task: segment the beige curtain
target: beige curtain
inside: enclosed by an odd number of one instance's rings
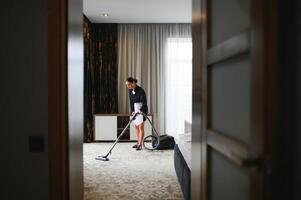
[[[130,76],[134,77],[138,80],[138,84],[145,90],[147,97],[149,111],[154,117],[154,123],[157,130],[161,133],[165,133],[165,108],[164,104],[165,100],[165,88],[164,81],[165,77],[166,51],[167,39],[170,37],[184,37],[191,36],[191,24],[118,24],[118,103],[118,113],[130,113],[128,91],[125,84],[126,78]]]

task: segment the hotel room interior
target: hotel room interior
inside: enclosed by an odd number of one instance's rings
[[[107,1],[83,0],[84,24],[83,28],[84,44],[84,143],[84,191],[85,199],[175,199],[190,199],[191,136],[192,102],[192,70],[191,1],[135,1]],[[127,129],[114,150],[108,163],[103,163],[94,159],[100,154],[105,154],[123,130],[131,118],[131,114],[128,90],[125,83],[127,77],[135,77],[138,81],[138,85],[145,89],[149,111],[148,116],[153,123],[155,128],[160,135],[166,134],[174,137],[176,142],[175,151],[171,150],[150,151],[143,148],[142,152],[137,152],[130,147],[137,142],[134,123]],[[146,120],[145,125],[145,136],[153,134],[151,124]]]
[[[14,200],[151,199],[234,200],[300,200],[301,194],[301,57],[301,0],[77,0],[10,0],[0,2],[0,56],[1,60],[0,75],[0,115],[1,131],[0,200]],[[149,151],[145,149],[137,151],[131,147],[136,142],[132,125],[106,161],[94,160],[97,156],[106,154],[111,145],[130,118],[128,90],[124,82],[128,76],[134,76],[145,90],[149,106],[149,116],[160,134],[169,134],[175,138],[176,145],[173,150]],[[150,127],[146,122],[146,134],[151,134]]]

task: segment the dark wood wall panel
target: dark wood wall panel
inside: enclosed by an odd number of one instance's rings
[[[94,45],[94,55],[92,55],[94,58],[95,80],[96,84],[94,85],[95,87],[96,100],[95,104],[97,113],[117,113],[117,74],[118,76],[117,69],[117,24],[92,24],[92,38]]]
[[[94,126],[93,115],[96,113],[118,113],[117,88],[117,24],[93,24],[84,16],[84,52],[85,56],[84,60],[85,68],[85,94],[84,98],[85,110],[85,128],[84,141],[87,142],[93,141]]]
[[[83,28],[84,40],[84,69],[85,67],[84,74],[84,123],[84,141],[87,142],[91,141],[94,134],[93,133],[93,114],[95,111],[94,105],[92,100],[93,96],[93,86],[94,80],[93,61],[93,57],[89,55],[93,52],[92,31],[92,23],[84,16]]]

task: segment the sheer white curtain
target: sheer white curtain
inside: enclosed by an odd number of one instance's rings
[[[154,124],[160,133],[166,132],[165,123],[166,119],[165,114],[165,95],[166,73],[165,73],[167,61],[167,47],[169,38],[176,38],[191,37],[191,24],[118,24],[118,109],[119,113],[126,113],[130,112],[129,105],[128,91],[125,85],[125,81],[127,77],[131,76],[138,79],[138,84],[142,86],[146,92],[149,109],[149,112],[154,115]]]
[[[167,40],[166,63],[165,96],[165,133],[172,135],[180,134],[185,132],[185,124],[191,124],[192,120],[192,46],[191,37],[172,37]]]

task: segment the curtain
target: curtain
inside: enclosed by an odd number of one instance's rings
[[[93,24],[84,16],[84,81],[84,112],[85,114],[84,119],[85,123],[84,130],[84,142],[89,142],[93,141],[94,129],[94,113],[118,113],[117,96],[117,24]]]
[[[192,122],[192,41],[191,37],[170,37],[167,42],[166,55],[166,64],[165,66],[167,75],[165,79],[165,106],[165,112],[166,110],[165,119],[165,131],[167,134],[174,135],[183,133],[190,132],[190,126]]]
[[[149,112],[153,114],[154,118],[154,124],[159,132],[165,132],[165,78],[167,75],[165,69],[167,62],[166,58],[168,38],[173,37],[173,38],[182,37],[191,37],[191,24],[118,24],[118,106],[119,112],[130,113],[128,94],[125,84],[125,80],[129,75],[138,79],[138,84],[142,86],[146,92],[149,109]]]

